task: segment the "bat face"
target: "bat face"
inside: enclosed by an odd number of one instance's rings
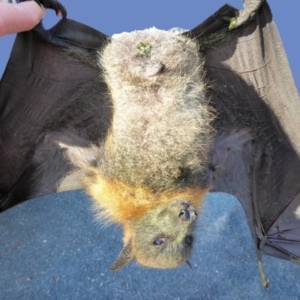
[[[178,266],[185,262],[187,262],[191,254],[194,239],[193,230],[197,216],[197,212],[195,208],[186,201],[182,199],[177,199],[161,205],[154,209],[150,210],[142,217],[131,221],[125,227],[124,248],[114,264],[110,270],[116,270],[124,266],[134,259],[141,265],[153,268],[173,268]],[[126,255],[122,255],[125,251]]]
[[[197,215],[196,209],[187,202],[182,199],[178,199],[150,211],[143,217],[133,224],[134,232],[135,234],[132,246],[136,259],[139,263],[149,267],[160,268],[173,268],[187,261],[190,257],[194,238],[192,231],[194,227]]]

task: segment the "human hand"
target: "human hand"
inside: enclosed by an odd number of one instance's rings
[[[39,23],[39,22],[43,17],[45,13],[45,9],[43,6],[39,6],[35,1],[28,1],[17,4],[6,3],[2,3],[0,0],[0,36],[8,34],[20,32],[29,30]]]

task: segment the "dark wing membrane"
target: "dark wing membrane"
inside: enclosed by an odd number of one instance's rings
[[[94,142],[101,140],[104,136],[109,125],[110,111],[106,94],[106,85],[100,80],[100,70],[96,66],[96,54],[107,42],[107,36],[89,27],[71,20],[60,20],[57,25],[50,30],[44,30],[41,24],[31,31],[18,34],[7,66],[0,84],[0,197],[0,212],[20,202],[45,194],[56,192],[58,183],[73,168],[63,157],[62,152],[52,140],[49,132],[57,131],[70,132]],[[82,187],[79,182],[73,182],[72,188],[76,189]]]
[[[204,50],[206,59],[205,66],[211,87],[210,91],[211,103],[217,111],[218,115],[215,125],[217,131],[217,135],[211,157],[210,166],[212,172],[214,191],[225,192],[232,194],[238,198],[244,207],[251,230],[259,249],[268,254],[290,260],[300,260],[300,160],[299,156],[300,144],[299,134],[300,122],[300,105],[299,98],[284,50],[270,11],[268,4],[265,2],[252,22],[236,30],[229,31],[220,24],[220,20],[224,19],[224,12],[227,8],[229,15],[235,13],[228,5],[220,10],[221,14],[216,13],[204,24],[200,25],[186,34],[198,39],[200,44],[202,39],[208,44],[210,34],[214,35],[218,32],[226,38],[218,45]],[[211,29],[215,25],[216,31]]]

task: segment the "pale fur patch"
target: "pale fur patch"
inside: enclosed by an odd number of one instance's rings
[[[76,170],[75,170],[66,175],[67,176],[63,178],[58,185],[57,190],[57,192],[70,191],[68,190],[82,189],[84,188],[84,184],[82,183],[82,179],[84,174],[84,170],[80,169]]]
[[[206,85],[204,81],[203,62],[199,55],[197,42],[176,33],[152,29],[120,34],[109,43],[100,55],[99,66],[104,69],[104,77],[109,89],[114,113],[111,127],[105,145],[104,156],[100,167],[106,176],[134,186],[143,186],[155,190],[163,190],[197,183],[203,176],[203,172],[210,146],[213,131],[210,125],[213,117],[208,108],[206,96]],[[147,46],[150,51],[143,53],[138,49],[141,44]]]

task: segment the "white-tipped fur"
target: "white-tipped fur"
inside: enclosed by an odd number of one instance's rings
[[[203,62],[199,55],[198,46],[195,41],[173,32],[163,31],[152,28],[146,30],[120,34],[109,43],[100,55],[99,64],[104,70],[105,80],[109,87],[113,108],[113,120],[105,146],[105,155],[102,166],[105,173],[109,176],[130,184],[146,186],[155,190],[172,188],[182,178],[201,173],[206,162],[212,135],[211,123],[212,115],[208,108],[206,96],[206,85],[204,81]]]

